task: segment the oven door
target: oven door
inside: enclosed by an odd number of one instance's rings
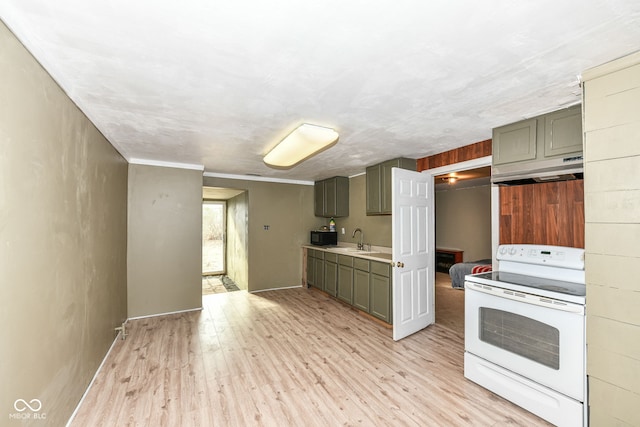
[[[582,402],[584,401],[585,376],[585,332],[584,307],[576,304],[560,302],[490,286],[465,282],[465,350],[481,358]]]

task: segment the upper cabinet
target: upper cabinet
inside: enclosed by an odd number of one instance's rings
[[[521,161],[532,160],[536,158],[537,138],[537,119],[531,119],[500,127],[493,130],[493,164],[501,164]]]
[[[571,154],[583,152],[582,123],[581,107],[578,106],[548,114],[544,116],[545,127],[544,140],[544,153],[545,157],[565,156]]]
[[[572,155],[579,155],[582,151],[582,129],[581,106],[577,105],[572,107],[493,129],[493,164],[497,165],[524,161],[537,160]]]
[[[390,160],[371,166],[366,169],[366,215],[386,215],[391,214],[392,208],[392,198],[391,171],[393,167],[412,170],[416,170],[416,159],[399,158]]]
[[[320,181],[316,181],[314,186],[315,194],[315,216],[326,217],[345,217],[349,215],[349,178],[339,176]]]

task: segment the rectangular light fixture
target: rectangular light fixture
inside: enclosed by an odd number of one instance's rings
[[[263,160],[270,167],[286,169],[291,168],[303,161],[329,148],[337,143],[339,135],[336,131],[330,128],[304,123],[288,135],[265,156]]]

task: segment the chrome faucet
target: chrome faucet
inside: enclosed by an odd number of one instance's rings
[[[363,238],[363,233],[361,229],[360,228],[356,228],[353,232],[352,234],[352,238],[356,238],[355,237],[356,232],[360,232],[360,239],[358,245],[357,243],[357,248],[358,250],[362,250],[364,249]]]

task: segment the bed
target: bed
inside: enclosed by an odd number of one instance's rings
[[[449,272],[452,282],[452,288],[464,289],[464,279],[466,275],[480,273],[490,271],[492,270],[492,259],[483,259],[478,261],[457,263],[450,267]]]

